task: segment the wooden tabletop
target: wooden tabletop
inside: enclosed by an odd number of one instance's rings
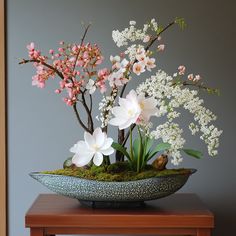
[[[25,219],[26,227],[74,227],[95,228],[114,227],[118,228],[127,227],[133,228],[164,227],[172,227],[179,228],[183,227],[194,228],[214,228],[214,217],[213,215],[195,194],[186,194],[178,193],[165,198],[147,202],[146,207],[135,209],[94,209],[81,206],[78,200],[69,198],[54,194],[40,194],[26,214]]]

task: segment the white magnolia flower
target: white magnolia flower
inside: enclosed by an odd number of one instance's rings
[[[114,150],[111,146],[113,142],[113,138],[108,138],[105,132],[102,132],[101,128],[96,128],[93,133],[92,136],[90,133],[86,132],[84,134],[84,140],[86,141],[78,141],[71,149],[70,147],[70,152],[75,153],[75,154],[72,159],[72,163],[79,167],[80,167],[87,165],[93,158],[93,163],[98,166],[102,165],[103,159],[103,155],[111,155],[114,151]]]
[[[142,121],[148,122],[151,116],[155,115],[158,113],[158,109],[156,107],[157,104],[155,99],[151,97],[152,98],[145,98],[144,94],[137,95],[137,93],[133,90],[131,90],[128,95],[124,98],[119,98],[119,105],[111,109],[112,113],[115,117],[110,120],[109,122],[111,125],[118,126],[120,130],[127,128],[132,124]]]
[[[155,106],[157,106],[157,101],[153,97],[145,98],[144,94],[140,94],[138,97],[138,102],[141,109],[140,120],[145,121],[143,122],[148,122],[151,116],[157,116],[159,113],[159,109]]]
[[[89,90],[89,93],[92,94],[95,92],[96,88],[94,80],[90,79],[89,80],[86,86],[86,89]]]

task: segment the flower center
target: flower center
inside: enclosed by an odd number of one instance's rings
[[[95,151],[98,151],[99,148],[97,144],[94,144],[93,147]]]
[[[128,115],[131,116],[133,116],[134,113],[133,110],[129,109],[128,111]]]
[[[144,103],[142,102],[140,102],[139,105],[142,111],[144,108]]]

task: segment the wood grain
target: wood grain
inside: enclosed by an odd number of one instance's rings
[[[145,208],[129,209],[94,209],[81,206],[77,200],[53,194],[41,194],[36,200],[26,214],[25,221],[26,227],[35,228],[44,228],[47,235],[52,234],[136,234],[187,235],[196,235],[203,236],[208,235],[209,230],[214,227],[214,216],[195,194],[175,194],[165,198],[148,202]]]
[[[6,234],[6,117],[5,96],[5,20],[4,9],[5,11],[4,5],[5,1],[4,0],[0,0],[0,234],[1,236],[5,236]]]

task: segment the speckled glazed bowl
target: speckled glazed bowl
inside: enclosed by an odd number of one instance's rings
[[[112,203],[128,203],[133,202],[140,203],[148,200],[152,200],[164,197],[174,193],[182,187],[186,182],[191,174],[196,172],[195,168],[190,170],[192,171],[188,174],[178,174],[166,176],[156,177],[145,179],[133,181],[121,182],[110,182],[90,180],[75,177],[59,175],[49,174],[43,174],[38,172],[34,172],[30,173],[30,176],[38,181],[49,189],[56,193],[73,198],[77,199],[84,204],[93,206],[95,202],[105,203],[109,203],[108,205]]]

